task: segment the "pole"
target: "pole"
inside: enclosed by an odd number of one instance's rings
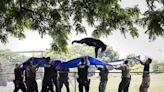
[[[74,76],[75,80],[74,79],[75,83],[75,89],[74,87],[75,91],[76,92],[76,72],[74,72]]]

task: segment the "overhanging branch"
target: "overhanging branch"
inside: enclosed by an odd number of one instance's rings
[[[40,19],[43,20],[43,16],[39,13],[30,9],[28,9],[22,6],[22,0],[20,0],[20,8],[26,11],[28,11],[32,13],[34,13],[40,16]]]

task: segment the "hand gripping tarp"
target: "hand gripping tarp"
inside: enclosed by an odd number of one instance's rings
[[[118,65],[123,64],[124,61],[127,60],[132,61],[136,59],[136,58],[140,58],[140,56],[135,56],[137,57],[132,57],[125,59],[114,60],[109,62],[108,64],[114,65]]]
[[[40,61],[41,63],[39,67],[44,67],[44,64],[46,64],[46,58],[44,57],[41,58],[33,57],[29,59],[22,64],[23,65],[23,69],[26,69],[30,62],[34,65],[38,64]],[[52,63],[53,66],[55,67],[59,65],[60,65],[61,61],[59,60],[53,60]]]
[[[66,62],[61,63],[60,66],[62,68],[72,68],[77,67],[80,63],[81,58],[85,58],[83,57],[80,57],[73,59]],[[90,65],[106,65],[108,64],[104,62],[92,57],[88,56],[87,57],[85,61],[85,64]]]

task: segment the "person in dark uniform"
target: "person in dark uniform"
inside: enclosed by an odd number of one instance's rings
[[[85,38],[80,40],[75,40],[71,43],[73,44],[74,43],[86,44],[86,45],[95,47],[95,56],[97,59],[98,51],[101,47],[101,52],[104,52],[106,49],[107,45],[104,44],[101,40],[92,38]]]
[[[99,91],[100,92],[105,92],[106,86],[108,79],[108,70],[105,65],[103,68],[99,67],[98,70],[100,70],[100,74],[99,72],[100,78]]]
[[[59,91],[58,87],[59,89],[58,85],[59,87],[58,78],[58,71],[57,66],[55,67],[54,65],[53,70],[53,82],[55,86],[56,90],[54,91],[57,92]]]
[[[26,88],[23,81],[23,69],[19,67],[21,66],[18,64],[16,64],[15,67],[14,72],[15,76],[15,80],[13,80],[13,81],[15,85],[15,87],[14,92],[18,92],[19,88],[20,89],[24,92],[26,92]]]
[[[85,87],[85,92],[89,92],[89,88],[90,80],[88,80],[87,76],[88,78],[88,70],[89,66],[85,64],[84,63],[86,59],[85,57],[80,59],[82,60],[80,61],[81,63],[82,64],[78,65],[78,74],[79,78],[78,76],[77,80],[79,84],[79,92],[83,92],[83,87]]]
[[[46,60],[46,64],[44,66],[44,77],[42,83],[43,81],[42,85],[42,89],[41,92],[50,92],[48,91],[54,92],[53,85],[53,66],[51,64],[52,62],[49,56],[48,58],[47,56]]]
[[[125,59],[124,64],[117,68],[114,69],[117,69],[122,70],[122,79],[119,85],[119,87],[118,92],[128,92],[129,87],[131,79],[130,70],[128,63],[130,61],[126,60]]]
[[[27,76],[27,88],[28,92],[38,92],[38,88],[36,80],[36,71],[38,70],[39,66],[42,62],[40,61],[37,65],[33,65],[31,61],[30,60],[29,65],[26,70]],[[31,60],[32,60],[32,59],[31,58]]]
[[[63,83],[65,85],[67,92],[70,92],[68,79],[69,79],[68,75],[69,69],[66,69],[64,68],[60,70],[59,77],[59,92],[61,92],[61,90],[63,86]]]
[[[148,89],[150,85],[150,75],[149,71],[150,65],[152,61],[152,60],[153,59],[149,58],[144,62],[138,59],[136,59],[140,61],[140,62],[144,67],[143,71],[143,75],[142,78],[143,76],[142,82],[140,86],[140,90],[139,88],[140,92],[148,92]]]

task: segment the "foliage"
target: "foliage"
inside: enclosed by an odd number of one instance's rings
[[[14,71],[15,64],[18,63],[23,62],[25,58],[26,57],[17,53],[14,53],[8,49],[3,49],[5,50],[0,50],[0,62],[1,66],[0,67],[2,72],[5,73],[13,73]],[[3,78],[1,79],[13,80],[13,76],[7,76],[7,78],[5,74],[5,77],[2,77],[3,75],[1,77]]]
[[[152,71],[155,72],[163,72],[164,70],[164,63],[163,62],[159,62],[155,60],[152,62]]]
[[[146,27],[147,31],[145,33],[149,35],[149,39],[155,40],[157,36],[158,38],[159,36],[163,37],[164,35],[164,0],[146,0],[147,4],[149,9],[146,11],[145,11],[143,15],[144,17],[142,18],[140,23],[145,27]]]
[[[133,62],[129,62],[130,67],[134,67],[133,66],[139,63],[138,62],[135,58],[134,60],[131,61]],[[133,54],[129,54],[128,56],[127,54],[127,58],[135,57],[137,55]]]
[[[51,46],[53,50],[60,51],[65,51],[66,53],[66,48],[68,37],[68,36],[72,31],[70,30],[72,30],[78,33],[87,33],[87,32],[84,25],[83,27],[83,22],[89,23],[87,24],[95,27],[95,29],[92,33],[94,37],[106,36],[111,34],[112,32],[113,31],[118,29],[124,34],[129,32],[132,36],[133,37],[137,37],[138,35],[137,28],[133,26],[135,21],[138,19],[139,14],[139,10],[136,6],[132,8],[126,7],[128,8],[122,8],[120,5],[121,0],[2,0],[0,4],[0,38],[1,42],[5,43],[7,42],[7,38],[11,35],[15,37],[20,39],[25,38],[25,34],[26,29],[35,30],[33,31],[38,31],[42,37],[46,34],[47,34],[52,37],[53,41]]]
[[[137,61],[139,60],[133,59],[135,60],[131,60],[129,63],[130,68],[131,66],[131,71],[134,72],[142,72],[143,70],[143,66]],[[127,58],[135,57],[137,55],[133,54],[129,54],[128,53]]]
[[[0,50],[0,58],[1,62],[10,62],[11,63],[22,62],[22,59],[23,61],[26,57],[17,53],[14,53],[8,49],[3,49],[5,50]]]

